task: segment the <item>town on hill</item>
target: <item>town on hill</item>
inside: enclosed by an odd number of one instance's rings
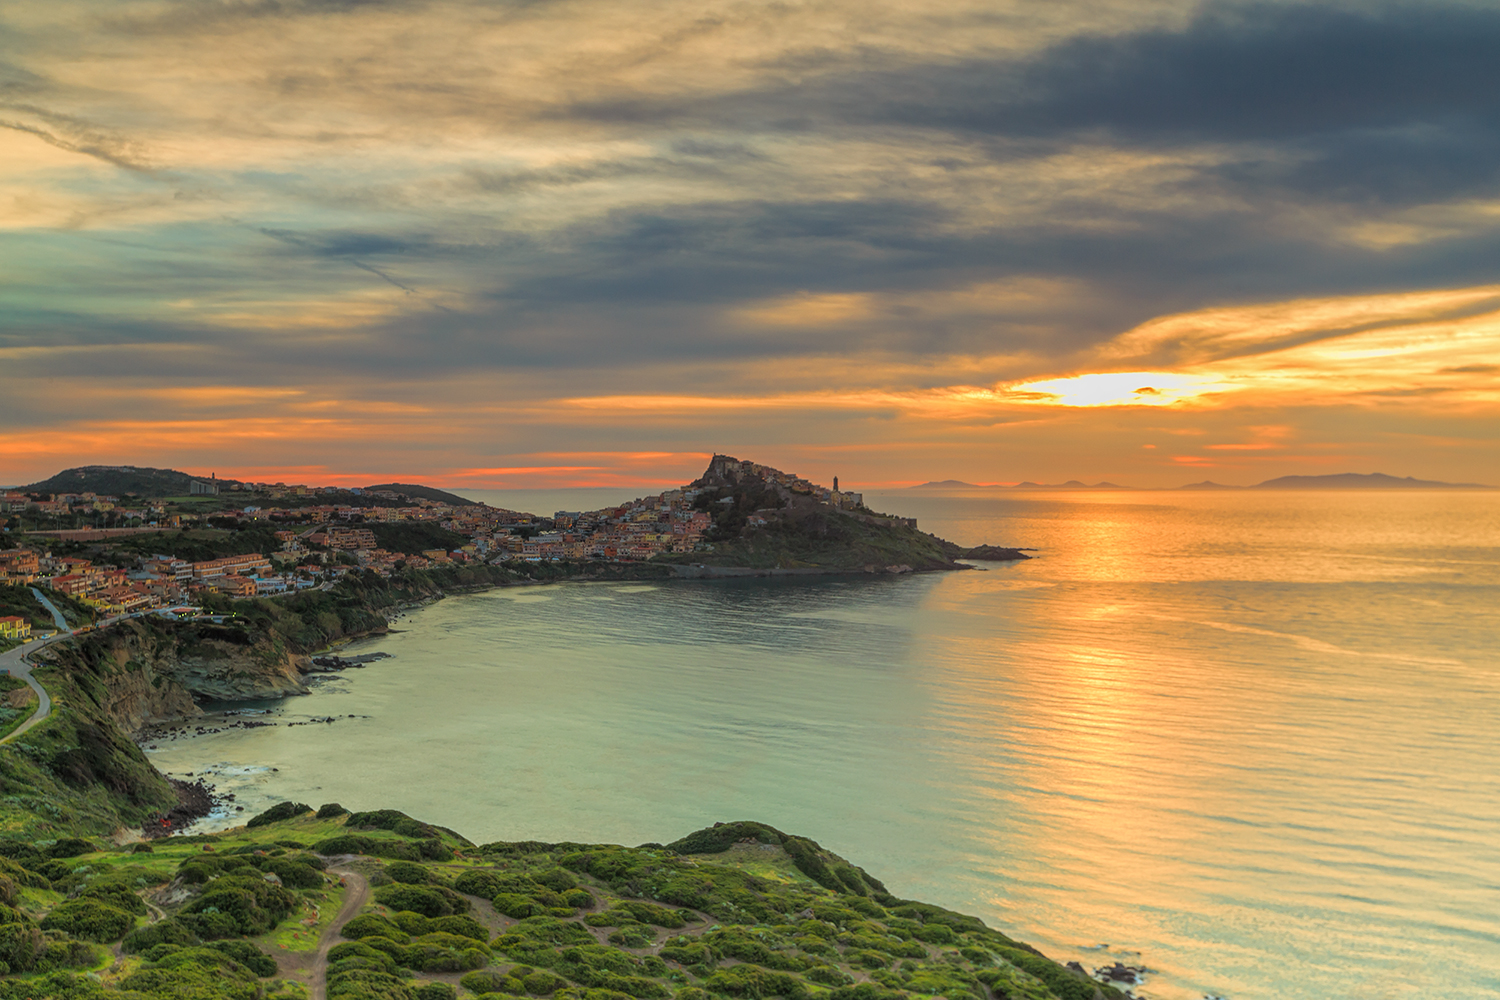
[[[496,508],[427,487],[400,484],[354,489],[191,479],[187,483],[213,492],[147,497],[81,491],[48,493],[32,488],[6,492],[0,499],[9,547],[0,552],[0,586],[44,586],[80,614],[112,616],[197,603],[207,593],[237,598],[276,597],[329,586],[352,573],[381,576],[445,566],[549,564],[647,564],[681,567],[799,572],[899,572],[960,568],[969,551],[918,530],[915,520],[869,511],[860,495],[763,465],[716,454],[700,479],[681,487],[593,511],[558,511],[548,516]],[[61,473],[46,482],[182,487],[170,471],[93,467]],[[1019,551],[986,546],[982,559],[1026,559]],[[51,627],[51,615],[31,603],[37,630]]]

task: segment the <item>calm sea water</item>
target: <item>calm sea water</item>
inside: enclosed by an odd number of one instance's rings
[[[395,657],[336,677],[275,710],[282,723],[313,715],[362,715],[330,725],[265,728],[161,745],[153,757],[163,770],[211,772],[253,812],[273,798],[400,808],[477,839],[668,840],[718,819],[754,818],[815,838],[886,880],[892,891],[970,912],[1058,957],[1100,966],[1117,958],[1157,970],[1139,994],[1159,998],[1466,998],[1500,994],[1500,493],[1121,493],[931,495],[904,493],[866,498],[955,541],[1035,546],[1036,560],[909,578],[516,588],[444,600],[398,622],[403,632],[359,646]]]

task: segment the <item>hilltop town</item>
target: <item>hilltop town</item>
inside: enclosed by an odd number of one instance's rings
[[[0,553],[0,587],[44,587],[71,622],[147,612],[190,613],[208,594],[234,598],[274,598],[332,586],[351,573],[388,579],[403,572],[469,566],[524,568],[529,564],[582,567],[636,565],[767,568],[789,571],[893,572],[954,567],[966,550],[918,531],[915,520],[878,514],[864,507],[863,496],[761,464],[716,454],[702,477],[690,484],[594,511],[557,511],[549,517],[488,506],[430,487],[396,484],[362,489],[198,479],[167,470],[94,467],[62,473],[51,480],[0,495],[7,545]],[[17,640],[59,624],[32,602],[17,597],[0,609],[32,611],[0,616],[0,639]],[[145,490],[187,489],[179,495],[107,494],[88,489],[48,493],[41,488],[94,482]],[[1013,550],[988,550],[984,558],[1025,558]]]

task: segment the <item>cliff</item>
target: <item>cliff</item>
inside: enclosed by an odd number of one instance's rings
[[[70,674],[76,682],[94,693],[99,710],[128,733],[153,720],[199,714],[195,699],[230,701],[264,699],[308,692],[301,679],[308,659],[291,651],[269,634],[243,624],[223,625],[166,622],[152,617],[122,622],[73,642],[55,644],[35,654],[38,661]]]

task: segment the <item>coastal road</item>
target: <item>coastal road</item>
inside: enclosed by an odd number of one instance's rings
[[[67,633],[70,629],[58,608],[36,587],[30,587],[31,591],[35,597],[51,614],[60,633]]]
[[[38,706],[32,717],[3,739],[0,739],[0,743],[7,743],[17,738],[50,715],[52,705],[50,697],[43,687],[32,675],[32,664],[24,657],[58,639],[33,640],[16,648],[0,654],[0,668],[25,681],[38,695]],[[66,633],[58,638],[67,637]]]

